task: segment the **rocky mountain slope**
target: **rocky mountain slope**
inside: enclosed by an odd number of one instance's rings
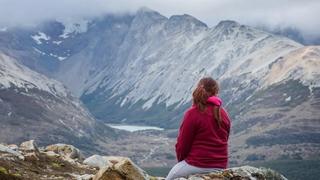
[[[211,76],[221,83],[221,97],[233,120],[230,153],[233,164],[246,162],[293,158],[294,159],[308,159],[319,156],[319,133],[320,128],[319,99],[319,63],[320,59],[319,46],[305,46],[289,39],[231,21],[222,21],[216,27],[211,27],[188,15],[176,15],[168,18],[154,11],[145,8],[139,10],[136,14],[119,16],[109,15],[99,18],[66,22],[56,21],[44,23],[32,29],[10,29],[0,32],[0,50],[32,69],[61,81],[81,100],[95,117],[103,122],[154,125],[167,128],[178,128],[184,110],[190,106],[192,89],[199,79],[204,76]]]
[[[99,142],[100,139],[107,142],[107,139],[113,139],[116,134],[114,130],[95,121],[94,119],[83,106],[81,102],[68,91],[61,83],[57,81],[35,72],[20,64],[13,58],[1,53],[0,58],[0,118],[1,120],[0,129],[1,127],[0,136],[1,141],[9,143],[20,142],[29,138],[34,138],[38,140],[40,144],[47,144],[57,142],[64,142],[76,144],[83,148],[88,148],[88,150],[93,150],[89,146]]]
[[[62,144],[56,144],[48,146],[44,148],[38,148],[34,141],[30,140],[22,143],[19,147],[13,144],[9,145],[4,145],[0,144],[0,179],[12,180],[27,179],[57,179],[94,180],[161,180],[165,178],[151,176],[137,166],[129,159],[125,157],[105,156],[94,155],[85,159],[79,150],[72,145]],[[221,172],[190,176],[182,179],[194,179],[196,178],[200,180],[211,179],[231,180],[236,179],[252,179],[252,178],[260,180],[287,180],[284,176],[272,170],[263,168],[256,168],[248,166],[242,166],[244,167],[231,168]]]
[[[136,14],[119,16],[107,15],[101,18],[64,22],[57,21],[44,23],[33,29],[26,31],[15,29],[2,32],[2,49],[18,59],[22,63],[37,71],[42,72],[61,81],[75,94],[80,97],[96,118],[104,121],[116,123],[120,121],[128,123],[137,123],[155,125],[166,127],[177,127],[183,111],[189,106],[191,98],[190,93],[197,80],[202,76],[209,75],[221,81],[232,77],[245,86],[249,83],[252,83],[242,91],[232,92],[236,98],[241,97],[244,91],[250,92],[252,88],[261,85],[263,79],[269,72],[267,67],[286,54],[304,46],[289,39],[262,31],[230,21],[223,21],[216,26],[211,28],[193,17],[188,15],[177,15],[167,18],[156,12],[146,8],[141,8]],[[235,99],[223,98],[228,100],[227,104],[234,104]],[[226,92],[234,87],[225,86]]]
[[[237,162],[242,160],[249,161],[279,159],[311,159],[319,156],[319,123],[320,96],[319,91],[319,74],[317,70],[320,64],[320,47],[304,47],[291,52],[284,56],[280,57],[268,67],[268,73],[262,80],[260,86],[253,89],[251,95],[245,96],[236,100],[234,105],[228,104],[229,109],[235,114],[233,123],[232,150],[232,155]],[[228,83],[233,82],[229,79]],[[242,87],[237,85],[234,86]]]

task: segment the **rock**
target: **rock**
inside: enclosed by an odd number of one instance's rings
[[[37,160],[39,160],[40,154],[40,152],[37,145],[34,140],[28,140],[30,141],[26,141],[20,144],[19,149],[26,158],[31,158]]]
[[[15,144],[11,144],[6,146],[15,151],[18,151],[19,147]]]
[[[28,152],[34,151],[39,152],[38,146],[37,145],[34,140],[28,140],[30,141],[26,141],[22,143],[21,144],[19,148],[20,150],[25,151],[30,151]]]
[[[4,145],[0,144],[0,176],[0,180],[5,179],[63,179],[91,180],[98,170],[92,168],[79,162],[72,163],[68,162],[62,156],[70,158],[68,159],[81,157],[81,152],[72,146],[68,145],[53,145],[48,148],[51,151],[45,151],[45,148],[39,148],[34,141],[28,141],[22,143],[19,147],[17,152],[10,148],[17,149],[14,145]],[[15,156],[20,156],[24,157],[25,154],[25,159],[23,159],[23,162]],[[33,157],[39,157],[36,159]],[[2,173],[7,172],[6,174]],[[1,171],[2,166],[2,172]]]
[[[93,155],[89,157],[84,160],[83,163],[89,166],[94,168],[98,168],[100,169],[106,166],[110,165],[108,158],[104,156],[97,155]]]
[[[287,180],[284,176],[270,169],[262,168],[257,168],[249,166],[244,166],[240,167],[230,168],[220,172],[216,173],[200,174],[192,175],[188,177],[177,178],[174,180],[206,180],[210,179],[217,180],[254,180],[252,179],[259,180]]]
[[[68,161],[71,162],[82,162],[84,158],[84,157],[80,151],[80,150],[71,145],[63,144],[53,144],[55,145],[50,145],[45,148],[46,153],[47,152],[51,151],[55,153],[60,155],[63,159]]]
[[[0,152],[7,153],[8,153],[17,157],[21,160],[24,160],[24,156],[20,153],[16,151],[11,149],[11,148],[4,145],[0,144]]]
[[[60,155],[52,151],[45,151],[47,152],[43,152],[46,156],[53,157],[60,157]]]
[[[116,180],[124,180],[122,179],[131,180],[142,180],[149,179],[149,176],[141,169],[132,162],[129,158],[123,157],[110,156],[106,156],[107,159],[108,157],[109,165],[104,167],[100,169],[96,175],[94,176],[93,180],[111,180],[109,179]]]
[[[92,179],[94,175],[90,174],[83,174],[85,175],[81,175],[74,177],[78,180],[92,180]]]
[[[23,177],[27,179],[66,179],[89,180],[165,180],[161,177],[154,177],[150,176],[136,165],[127,157],[94,155],[81,162],[77,160],[84,159],[80,151],[72,145],[60,144],[56,144],[48,146],[44,149],[40,147],[40,150],[32,139],[21,144],[18,150],[16,145],[4,145],[0,144],[0,167],[4,173],[0,174],[0,179],[10,179]],[[287,180],[284,176],[270,169],[262,168],[257,168],[249,166],[243,166],[241,167],[230,168],[223,171],[204,174],[196,174],[175,179],[176,180]],[[36,162],[29,157],[39,157]],[[17,160],[17,157],[25,161],[23,163],[19,160]],[[97,168],[101,169],[98,172]],[[7,175],[2,177],[1,175]]]

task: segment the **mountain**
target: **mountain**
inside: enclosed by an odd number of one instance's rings
[[[233,136],[231,143],[233,146],[232,155],[236,161],[260,161],[280,159],[312,159],[319,156],[318,144],[320,143],[319,125],[320,125],[319,117],[320,101],[319,75],[318,70],[320,63],[320,47],[317,46],[300,48],[276,59],[273,63],[268,66],[268,73],[261,79],[261,83],[251,91],[251,94],[241,97],[234,101],[234,104],[228,106],[232,113],[237,114],[234,118],[233,127]],[[244,84],[240,84],[235,83],[235,85],[241,88]]]
[[[152,125],[172,129],[177,129],[184,112],[191,104],[191,93],[198,80],[204,76],[211,76],[219,81],[221,86],[220,96],[224,101],[224,105],[229,112],[233,122],[230,148],[232,163],[280,159],[308,159],[319,156],[319,131],[320,127],[319,100],[319,46],[305,46],[290,39],[232,21],[223,21],[211,28],[190,15],[175,15],[168,18],[152,10],[143,8],[135,14],[119,15],[108,15],[98,18],[65,22],[57,20],[44,23],[34,28],[25,30],[17,28],[0,32],[0,50],[15,58],[21,63],[36,71],[62,82],[78,97],[98,120],[102,122]]]
[[[101,71],[97,77],[88,80],[88,86],[81,95],[82,100],[98,119],[106,120],[110,122],[117,122],[121,121],[129,123],[145,123],[153,125],[168,127],[178,127],[183,111],[190,105],[191,91],[199,78],[206,75],[210,75],[218,79],[225,78],[230,74],[239,76],[251,71],[253,67],[262,68],[270,63],[278,57],[302,46],[295,42],[285,38],[276,36],[230,21],[225,21],[210,29],[206,25],[187,15],[176,16],[166,19],[158,14],[147,14],[151,12],[139,12],[132,22],[130,30],[127,34],[123,44],[118,51],[119,56],[112,64]],[[261,67],[256,65],[262,62]],[[138,26],[140,31],[135,30]]]
[[[21,142],[29,138],[33,138],[38,140],[40,144],[46,145],[50,143],[63,142],[71,142],[76,144],[87,152],[95,150],[89,147],[102,140],[104,142],[109,139],[113,139],[116,134],[114,130],[96,121],[79,100],[68,91],[62,83],[35,72],[20,64],[13,58],[3,53],[0,53],[0,113],[1,125],[0,138],[2,142],[11,143]]]

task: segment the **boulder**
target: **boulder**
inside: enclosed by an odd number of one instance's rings
[[[34,140],[28,140],[30,141],[26,141],[20,144],[19,149],[26,158],[30,158],[32,159],[39,160],[40,154],[40,152],[37,145]]]
[[[132,162],[129,158],[124,157],[108,156],[105,157],[108,158],[108,165],[100,169],[96,175],[94,176],[93,180],[111,180],[109,179],[116,180],[124,180],[122,179],[131,180],[142,180],[149,179],[149,176],[141,169]]]
[[[108,158],[105,156],[95,155],[93,155],[87,158],[83,161],[83,164],[85,164],[89,166],[94,168],[98,168],[100,169],[109,165],[110,165]]]
[[[14,144],[11,144],[6,146],[15,151],[18,151],[19,147],[18,146]]]
[[[82,162],[84,158],[84,157],[80,151],[80,150],[71,145],[63,144],[54,144],[46,147],[45,150],[47,152],[51,151],[59,155],[65,160],[69,161],[70,162],[76,162],[74,161]]]
[[[85,174],[83,175],[79,175],[74,177],[78,180],[92,180],[92,179],[94,175],[90,174]]]
[[[223,171],[219,172],[204,174],[199,174],[191,175],[188,177],[184,177],[174,179],[176,180],[206,180],[210,179],[215,180],[263,180],[287,180],[284,176],[270,169],[262,168],[257,168],[249,166],[242,166],[240,167],[230,168]]]
[[[37,145],[34,140],[28,140],[30,141],[26,141],[22,143],[21,144],[19,148],[19,150],[29,152],[39,152],[38,146]]]
[[[2,144],[0,144],[0,152],[3,153],[15,156],[19,158],[20,160],[24,160],[24,156],[19,152],[14,150],[9,147]]]
[[[46,156],[58,158],[60,157],[60,155],[52,151],[46,151],[44,152],[43,152]]]

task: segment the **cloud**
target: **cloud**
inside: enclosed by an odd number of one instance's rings
[[[320,37],[320,22],[318,18],[320,17],[320,0],[254,0],[0,0],[0,26],[27,25],[31,25],[47,19],[75,18],[97,16],[106,13],[115,13],[134,12],[140,7],[145,6],[155,10],[167,16],[178,14],[189,14],[201,20],[210,26],[213,26],[222,20],[230,19],[235,20],[243,24],[254,25],[264,25],[270,28],[283,27],[294,27],[301,31],[305,36],[312,37]]]

